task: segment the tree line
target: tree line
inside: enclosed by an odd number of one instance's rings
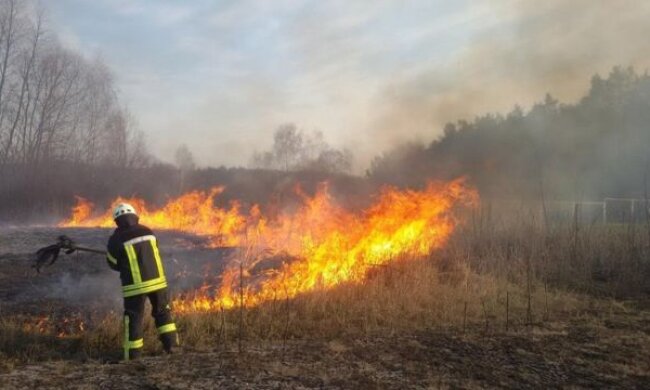
[[[250,164],[251,168],[261,168],[281,170],[286,172],[293,171],[316,171],[334,173],[346,173],[351,171],[353,154],[347,149],[337,149],[328,144],[325,140],[322,132],[316,131],[311,133],[298,129],[294,123],[287,123],[278,127],[274,133],[273,144],[270,150],[254,153]]]
[[[151,158],[146,149],[142,135],[134,126],[134,120],[119,99],[110,70],[99,58],[90,59],[60,43],[58,36],[49,29],[44,12],[29,1],[15,0],[0,0],[0,199],[2,206],[0,221],[8,219],[8,215],[22,215],[21,210],[33,209],[38,211],[56,208],[61,198],[71,196],[72,191],[81,191],[80,184],[92,180],[94,188],[103,188],[108,180],[118,182],[116,173],[121,169],[139,169],[150,164]]]
[[[58,41],[57,36],[49,31],[42,11],[34,11],[25,1],[13,0],[1,0],[0,5],[0,169],[18,165],[35,169],[59,161],[92,164],[105,164],[119,166],[141,166],[148,155],[142,153],[143,143],[140,134],[133,130],[130,116],[118,99],[111,74],[107,66],[98,59],[88,60],[78,53],[64,47]]]
[[[546,197],[560,199],[600,199],[604,197],[645,197],[650,164],[650,77],[647,72],[640,74],[631,68],[614,67],[607,77],[592,76],[589,92],[576,103],[564,104],[549,95],[526,111],[517,106],[506,115],[490,114],[479,116],[471,121],[463,120],[445,125],[443,135],[428,144],[414,143],[400,145],[375,158],[366,174],[375,181],[407,186],[418,186],[431,179],[446,179],[466,175],[478,186],[482,194],[498,197]]]

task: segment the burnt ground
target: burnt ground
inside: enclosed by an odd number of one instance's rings
[[[49,361],[26,364],[9,364],[2,361],[8,351],[0,351],[0,388],[152,389],[215,388],[474,388],[494,387],[515,388],[650,388],[650,303],[637,301],[624,304],[618,302],[563,319],[505,333],[493,330],[486,334],[480,329],[469,329],[464,335],[457,331],[423,330],[417,332],[326,340],[291,340],[274,343],[244,342],[240,352],[237,343],[199,349],[186,348],[171,356],[147,356],[137,362],[117,363],[63,355]],[[59,229],[29,229],[0,230],[0,313],[4,316],[50,316],[57,325],[56,313],[75,314],[88,328],[93,326],[91,312],[95,310],[120,310],[119,291],[113,275],[100,260],[83,255],[66,258],[37,276],[29,266],[29,249],[45,245],[59,234]],[[191,268],[219,267],[224,254],[217,251],[192,249],[197,243],[194,238],[173,234],[161,235],[163,253],[179,284],[201,278],[182,266],[190,256],[196,263]],[[67,232],[89,246],[102,246],[108,232],[100,230],[75,230]],[[74,334],[79,329],[76,323],[49,331]]]
[[[53,314],[46,307],[65,308],[67,312],[101,310],[120,310],[121,306],[120,284],[118,274],[109,269],[103,256],[79,252],[68,255],[61,254],[56,263],[51,266],[42,268],[39,274],[33,267],[34,252],[39,248],[55,243],[58,235],[65,234],[73,238],[78,245],[103,250],[112,231],[111,229],[66,229],[46,227],[12,228],[0,227],[0,309],[14,313],[37,314]],[[189,290],[204,283],[207,278],[213,278],[215,282],[232,250],[231,248],[209,249],[205,239],[180,233],[178,232],[157,232],[160,247],[169,279],[176,292]]]

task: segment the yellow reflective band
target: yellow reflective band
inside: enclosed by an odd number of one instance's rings
[[[126,245],[132,245],[146,241],[155,240],[155,236],[151,235],[147,235],[138,237],[134,238],[123,243]]]
[[[123,292],[126,292],[152,286],[153,285],[161,284],[162,283],[166,283],[166,279],[163,277],[159,278],[153,279],[147,281],[135,284],[127,285],[122,288]]]
[[[117,260],[116,258],[112,256],[110,252],[107,252],[107,260],[112,263],[112,264],[117,265]]]
[[[156,285],[136,290],[125,292],[123,294],[124,297],[130,297],[132,296],[145,294],[159,290],[167,287],[167,283],[164,283],[160,285]]]
[[[137,340],[131,341],[128,342],[128,348],[131,349],[135,349],[142,348],[144,344],[143,338]]]
[[[129,341],[128,343],[129,337],[129,318],[128,316],[124,316],[124,338],[123,342],[124,354],[124,360],[127,361],[129,360]]]
[[[151,240],[150,241],[153,251],[156,263],[159,277],[163,277],[164,276],[164,272],[162,263],[161,259],[155,238]]]
[[[123,288],[123,296],[128,297],[147,293],[159,290],[167,287],[166,279],[162,278],[158,278],[151,281],[145,282],[138,285],[133,285],[127,286]],[[154,283],[148,283],[150,282],[156,282]]]
[[[139,265],[138,266],[137,256],[134,249],[132,245],[124,245],[128,257],[131,273],[133,280],[133,284],[137,284],[142,282]]]
[[[175,323],[171,323],[158,327],[157,329],[159,334],[163,334],[173,332],[177,330]]]

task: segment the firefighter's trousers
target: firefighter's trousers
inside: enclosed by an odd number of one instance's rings
[[[140,356],[144,344],[143,335],[143,322],[145,302],[148,297],[152,307],[152,315],[161,341],[166,352],[171,352],[173,347],[178,345],[178,336],[176,326],[172,319],[167,289],[166,288],[149,293],[124,298],[124,359],[128,360],[136,358]]]

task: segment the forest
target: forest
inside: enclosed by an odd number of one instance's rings
[[[566,200],[597,199],[604,197],[644,197],[650,160],[648,149],[650,142],[650,77],[647,72],[639,74],[633,68],[614,67],[606,78],[596,74],[592,77],[589,91],[575,104],[559,102],[549,94],[527,111],[518,106],[506,114],[485,114],[475,118],[447,124],[442,135],[427,145],[418,143],[402,144],[376,158],[367,173],[376,181],[408,186],[419,185],[432,178],[447,179],[464,175],[471,177],[483,193],[495,197],[538,198],[543,190],[549,198]]]

